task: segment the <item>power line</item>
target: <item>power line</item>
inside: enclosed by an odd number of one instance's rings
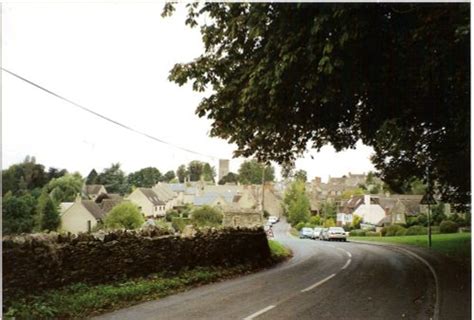
[[[54,92],[43,87],[38,84],[23,77],[17,74],[2,67],[1,69],[11,75],[45,92],[69,103],[78,108],[82,110],[90,113],[102,119],[112,123],[125,129],[146,137],[157,142],[185,151],[189,153],[206,157],[217,160],[219,158],[209,155],[205,154],[189,149],[179,146],[173,144],[138,130],[107,117],[77,103]]]

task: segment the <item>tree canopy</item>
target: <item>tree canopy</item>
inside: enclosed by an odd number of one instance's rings
[[[134,203],[125,202],[116,206],[112,209],[104,220],[104,224],[106,228],[113,229],[136,229],[141,227],[145,221],[143,216],[139,209]]]
[[[210,91],[197,107],[196,114],[212,120],[211,135],[225,139],[237,145],[236,156],[255,157],[261,160],[274,160],[280,163],[292,161],[308,147],[319,149],[326,144],[332,144],[337,151],[354,147],[359,140],[375,149],[372,160],[381,177],[395,192],[409,177],[425,178],[427,166],[439,194],[455,203],[469,203],[470,188],[470,3],[418,3],[414,4],[376,3],[333,4],[325,3],[193,3],[187,5],[189,12],[185,23],[191,27],[200,26],[205,51],[193,61],[174,65],[168,78],[180,85],[191,82],[195,91]],[[173,4],[166,4],[162,16],[172,14]]]
[[[81,193],[83,182],[82,177],[77,173],[73,174],[67,174],[61,177],[51,180],[45,187],[48,192],[55,203],[68,202],[73,202],[77,195]]]
[[[108,168],[104,169],[99,175],[97,179],[97,183],[105,185],[106,190],[110,193],[117,193],[124,194],[129,191],[129,187],[127,179],[121,167],[120,163],[115,163]]]
[[[163,177],[161,173],[157,168],[151,167],[147,167],[135,172],[128,174],[128,183],[133,186],[138,187],[143,187],[150,188],[158,183],[158,182],[163,181]]]
[[[265,165],[265,166],[261,163],[254,159],[252,160],[244,161],[241,165],[238,171],[239,179],[240,183],[245,184],[262,184],[262,175],[264,172],[264,178],[266,182],[270,181],[274,181],[275,177],[275,174],[273,166]]]

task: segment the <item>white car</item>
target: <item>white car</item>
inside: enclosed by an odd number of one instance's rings
[[[342,227],[330,227],[327,232],[327,240],[331,241],[332,240],[347,241],[347,235],[345,231]]]
[[[273,224],[277,223],[279,221],[278,217],[274,216],[270,216],[268,219],[268,223],[269,222]]]

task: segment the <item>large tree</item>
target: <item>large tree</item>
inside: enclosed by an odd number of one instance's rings
[[[128,174],[128,182],[131,186],[140,187],[144,187],[149,188],[153,186],[157,183],[163,180],[163,177],[161,173],[157,168],[151,167],[147,167],[135,172]]]
[[[176,173],[177,176],[180,183],[183,183],[188,175],[188,173],[185,165],[180,165],[177,170]]]
[[[245,184],[262,184],[262,175],[264,174],[265,178],[264,178],[266,182],[270,181],[274,181],[275,175],[273,166],[269,165],[265,165],[261,163],[254,159],[248,161],[244,161],[241,165],[238,172],[239,178],[240,183]]]
[[[115,163],[117,164],[112,164],[110,168],[105,169],[98,175],[97,183],[105,185],[106,190],[110,193],[117,193],[124,194],[129,191],[130,188],[126,177],[124,172],[120,169],[120,163]]]
[[[45,187],[47,191],[51,197],[56,203],[67,202],[72,202],[81,191],[83,183],[82,177],[77,173],[73,174],[67,174],[59,178],[56,178],[50,181]]]
[[[372,159],[382,178],[397,192],[406,179],[413,177],[426,178],[426,167],[443,198],[456,203],[469,203],[470,188],[470,3],[404,4],[345,4],[301,3],[195,3],[187,5],[189,12],[185,23],[192,27],[200,25],[205,52],[191,62],[174,65],[169,78],[180,85],[190,81],[196,91],[210,90],[210,94],[203,98],[196,111],[198,115],[213,120],[211,134],[237,144],[236,156],[254,156],[261,160],[292,161],[309,146],[318,149],[329,142],[338,150],[354,147],[359,139],[374,148],[375,153]],[[173,12],[173,4],[166,4],[163,16]]]
[[[21,192],[25,193],[26,191],[41,188],[48,183],[48,175],[43,165],[36,163],[35,157],[27,156],[23,162],[11,166],[7,169],[2,171],[2,193],[3,195],[10,191],[14,194]]]
[[[37,202],[35,198],[29,194],[27,194],[20,196],[14,196],[11,191],[8,191],[2,199],[2,232],[5,234],[28,233],[32,231],[35,225],[35,211]]]

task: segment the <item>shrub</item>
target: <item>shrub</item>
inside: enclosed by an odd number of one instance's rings
[[[323,225],[325,225],[323,226],[327,228],[331,227],[335,227],[336,225],[334,219],[330,218],[329,218],[325,220]]]
[[[352,225],[351,223],[352,228],[357,229],[361,228],[360,227],[360,225],[362,221],[362,217],[361,217],[357,215],[353,215]]]
[[[305,228],[305,222],[300,222],[295,226],[295,230],[296,228],[299,232],[304,226]]]
[[[414,225],[414,226],[409,227],[407,231],[406,230],[406,235],[423,235],[427,234],[427,228],[423,226],[418,225]]]
[[[221,226],[223,218],[223,214],[218,209],[208,206],[203,206],[192,211],[191,219],[193,224],[199,227],[204,226]]]
[[[176,211],[176,210],[172,210],[168,212],[167,212],[165,217],[167,222],[172,222],[172,219],[180,216],[179,212]]]
[[[407,230],[406,229],[402,227],[404,229],[398,229],[400,230],[396,231],[395,235],[398,236],[405,236],[407,232]]]
[[[125,202],[116,206],[111,210],[107,216],[104,221],[104,225],[109,229],[123,229],[121,228],[130,229],[136,229],[142,226],[145,221],[144,218],[139,209],[134,203]]]
[[[173,229],[175,229],[177,231],[182,232],[185,226],[191,224],[191,219],[185,218],[174,217],[171,222]]]
[[[440,227],[440,233],[456,233],[457,231],[458,226],[455,222],[447,220],[443,220],[445,221],[442,221],[439,227]]]
[[[359,230],[354,230],[350,231],[349,235],[352,236],[366,236],[367,231],[358,229]]]
[[[407,230],[403,227],[399,225],[390,225],[392,226],[384,227],[381,232],[382,236],[395,236],[400,230],[400,235],[404,235],[401,230],[402,230],[406,231]]]
[[[310,223],[314,225],[317,226],[321,224],[321,219],[319,215],[315,215],[317,216],[311,216],[309,220],[309,224]]]
[[[313,228],[316,226],[315,224],[307,222],[304,226],[306,227]]]
[[[411,216],[406,218],[406,227],[417,226],[418,222],[418,217],[415,217]]]
[[[432,226],[431,229],[432,234],[439,234],[440,232],[440,227],[438,226]]]
[[[376,237],[380,237],[382,236],[381,233],[382,232],[368,231],[367,231],[365,235],[367,236]]]

